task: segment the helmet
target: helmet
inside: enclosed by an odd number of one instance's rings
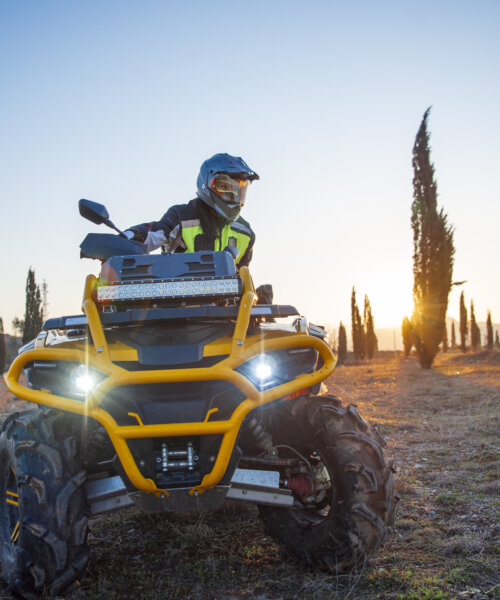
[[[258,174],[251,170],[245,161],[239,157],[232,156],[226,153],[219,153],[206,160],[202,165],[197,180],[197,196],[227,222],[236,220],[244,204],[248,188],[252,180],[259,179]]]

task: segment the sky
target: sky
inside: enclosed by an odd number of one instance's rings
[[[2,231],[0,273],[0,315],[9,334],[13,317],[23,317],[27,271],[32,266],[38,282],[48,283],[48,317],[79,313],[85,275],[99,272],[98,262],[79,259],[79,244],[88,232],[109,231],[80,218],[77,205],[81,197],[105,204],[114,223],[122,228],[160,218],[170,206],[194,199],[199,165],[218,151],[242,156],[261,177],[252,186],[242,213],[257,234],[251,270],[255,284],[273,283],[276,303],[292,304],[313,322],[326,325],[350,324],[350,295],[354,285],[360,307],[367,293],[377,327],[399,327],[404,316],[412,312],[412,235],[409,217],[412,199],[412,146],[425,109],[432,106],[428,122],[440,204],[455,229],[454,280],[467,282],[450,293],[448,316],[458,319],[459,292],[463,290],[468,305],[473,298],[477,320],[484,321],[489,309],[494,322],[500,322],[500,177],[500,35],[500,4],[498,0],[362,1],[310,0],[197,1],[2,0],[0,7],[0,209]]]

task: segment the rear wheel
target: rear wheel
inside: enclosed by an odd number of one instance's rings
[[[382,450],[385,440],[376,427],[368,425],[360,416],[354,406],[344,407],[334,396],[302,397],[294,402],[288,402],[267,413],[264,422],[273,437],[275,449],[281,458],[301,458],[301,474],[290,479],[287,484],[298,500],[296,508],[290,509],[267,506],[259,507],[267,532],[292,557],[308,565],[324,568],[337,573],[344,573],[363,567],[369,557],[374,554],[386,538],[390,527],[394,522],[397,499],[393,491],[393,469],[386,461]]]
[[[88,523],[84,487],[86,472],[81,468],[79,458],[79,439],[77,432],[73,433],[75,418],[51,410],[34,410],[9,417],[4,424],[0,437],[0,533],[1,551],[0,555],[1,575],[11,589],[25,598],[37,598],[46,594],[55,595],[71,587],[84,573],[88,558],[87,539]]]

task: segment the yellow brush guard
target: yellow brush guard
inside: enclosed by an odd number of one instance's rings
[[[239,271],[243,284],[243,291],[231,345],[231,351],[227,358],[208,368],[196,368],[129,372],[111,361],[109,349],[93,296],[95,277],[89,274],[86,281],[82,309],[86,316],[94,345],[86,350],[43,348],[26,351],[16,358],[5,378],[8,389],[15,395],[27,401],[90,417],[98,421],[106,430],[127,476],[137,489],[158,496],[168,496],[168,492],[158,488],[153,480],[143,476],[137,467],[126,440],[142,438],[219,434],[224,436],[212,471],[204,476],[201,484],[192,488],[190,494],[199,494],[216,485],[221,479],[226,471],[240,427],[246,415],[256,407],[315,385],[329,376],[335,367],[336,359],[327,344],[320,339],[302,332],[281,338],[262,339],[249,343],[246,338],[255,292],[248,268],[242,266]],[[138,426],[119,426],[109,413],[100,408],[101,402],[109,391],[117,387],[129,385],[165,382],[187,382],[208,380],[225,380],[240,389],[246,398],[235,410],[230,418],[224,421],[208,421],[211,411],[206,416],[204,422],[144,425],[137,415]],[[37,360],[72,361],[86,364],[108,376],[88,396],[84,402],[56,395],[46,390],[34,390],[20,384],[19,377],[26,364]],[[259,353],[297,347],[312,347],[323,357],[324,365],[312,374],[303,374],[280,386],[261,392],[247,379],[234,369]]]

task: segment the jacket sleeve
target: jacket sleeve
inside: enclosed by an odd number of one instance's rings
[[[173,229],[180,224],[181,220],[177,206],[172,206],[162,217],[159,221],[147,222],[126,228],[134,233],[134,239],[139,241],[144,242],[149,232],[163,231],[168,240],[169,235]]]

